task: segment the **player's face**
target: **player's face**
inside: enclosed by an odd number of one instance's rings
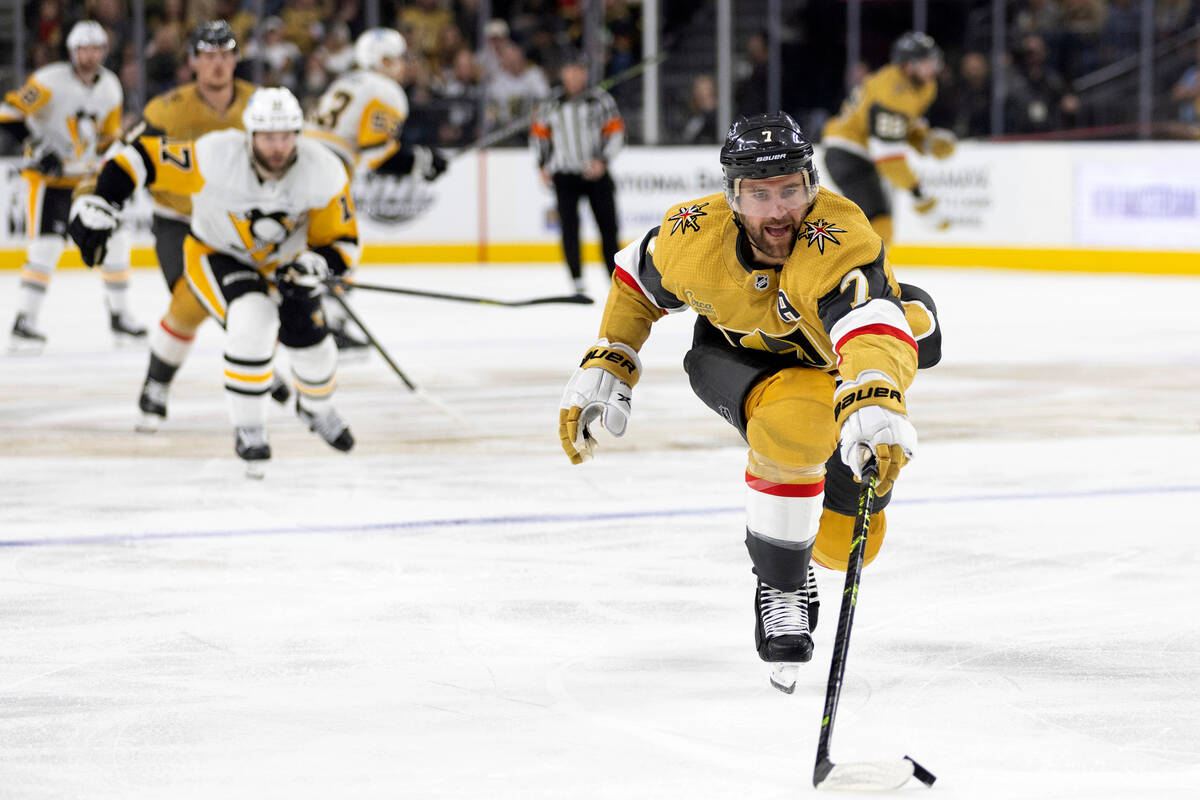
[[[252,144],[255,158],[260,166],[268,173],[274,175],[281,175],[291,163],[295,156],[298,133],[294,131],[269,131],[253,133]]]
[[[73,52],[73,60],[77,70],[84,74],[93,74],[99,69],[107,53],[107,48],[99,45],[88,45],[75,48]]]
[[[918,61],[911,62],[909,69],[909,73],[917,83],[924,84],[934,80],[940,71],[941,67],[941,60],[936,56],[932,56]]]
[[[190,58],[190,65],[196,75],[196,81],[207,88],[224,88],[231,84],[235,67],[238,59],[236,50],[201,50]]]
[[[791,252],[811,201],[811,192],[804,172],[763,179],[745,179],[741,181],[734,209],[741,217],[746,234],[755,250],[771,262],[782,263]]]
[[[406,63],[403,57],[399,58],[392,58],[388,57],[381,60],[380,65],[380,71],[387,76],[398,83],[403,84],[406,72]]]

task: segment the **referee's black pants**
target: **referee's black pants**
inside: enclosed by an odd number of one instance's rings
[[[615,184],[607,172],[596,180],[587,180],[579,173],[553,173],[553,179],[561,228],[563,252],[572,278],[580,278],[582,274],[579,232],[579,201],[584,195],[588,198],[600,233],[602,251],[606,268],[610,274],[614,271],[615,254],[619,251],[615,199]]]

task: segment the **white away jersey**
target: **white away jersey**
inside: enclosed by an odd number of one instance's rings
[[[68,62],[56,62],[34,72],[21,88],[8,92],[0,106],[0,120],[23,120],[34,138],[49,145],[63,161],[65,178],[81,178],[93,174],[100,165],[100,153],[119,134],[123,99],[121,84],[111,71],[101,67],[95,82],[84,85]]]

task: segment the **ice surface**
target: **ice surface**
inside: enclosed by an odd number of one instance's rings
[[[691,395],[680,364],[693,324],[688,314],[662,320],[647,346],[628,436],[601,442],[596,461],[572,468],[559,449],[555,428],[561,386],[594,336],[602,306],[489,307],[359,293],[351,301],[400,365],[436,403],[410,394],[377,356],[342,368],[337,403],[360,443],[350,456],[330,450],[284,409],[272,407],[273,460],[265,481],[246,481],[234,456],[221,387],[221,331],[208,323],[173,390],[168,422],[153,436],[132,433],[146,353],[112,348],[98,275],[66,270],[54,278],[41,322],[51,341],[41,357],[0,356],[0,797],[9,798],[789,798],[809,794],[841,574],[820,573],[826,603],[814,658],[791,697],[772,688],[753,648],[753,579],[742,541],[743,450],[735,433]],[[930,798],[1189,798],[1200,796],[1200,531],[1195,510],[1200,499],[1200,279],[906,270],[901,274],[937,299],[946,336],[944,364],[920,376],[908,399],[922,446],[899,483],[885,551],[864,577],[832,753],[835,762],[913,757],[937,774]],[[372,282],[517,299],[564,292],[564,269],[488,267],[369,269]],[[157,273],[135,272],[132,305],[144,323],[158,319],[167,297]],[[1,274],[0,324],[12,319],[18,276]]]

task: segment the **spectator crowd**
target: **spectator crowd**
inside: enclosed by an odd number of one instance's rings
[[[514,131],[502,144],[524,144],[527,134],[521,125],[537,103],[549,95],[563,57],[583,46],[585,3],[576,0],[493,0],[490,19],[481,21],[479,0],[377,0],[380,24],[400,29],[409,44],[405,86],[411,108],[405,136],[414,143],[455,148],[498,130]],[[353,42],[366,26],[366,0],[147,0],[143,65],[137,62],[129,0],[25,0],[28,69],[64,58],[63,38],[77,18],[97,19],[109,32],[111,45],[106,65],[122,78],[129,116],[135,116],[147,99],[191,78],[186,58],[187,34],[198,21],[219,18],[229,21],[243,46],[240,76],[290,88],[308,108],[337,75],[354,68]],[[1136,120],[1136,62],[1141,40],[1142,0],[1009,0],[1005,22],[1008,47],[1003,62],[1002,131],[1011,135],[1048,135],[1068,129],[1115,127]],[[991,3],[985,0],[948,4],[929,0],[947,58],[930,121],[966,138],[992,134]],[[840,64],[834,59],[814,62],[815,44],[829,37],[828,15],[841,4],[810,0],[790,6],[782,29],[784,106],[817,131],[823,117],[836,112],[844,91]],[[1155,0],[1153,22],[1156,51],[1156,118],[1195,126],[1200,120],[1200,0]],[[717,123],[717,88],[711,70],[686,64],[682,87],[662,98],[675,110],[663,143],[714,143],[724,136]],[[758,112],[767,107],[768,40],[762,29],[745,32],[743,21],[736,48],[735,112]],[[612,76],[638,64],[641,3],[624,0],[604,0],[604,76]],[[689,26],[704,32],[700,39],[711,49],[711,21],[701,7],[666,1],[665,31],[673,36]],[[635,82],[613,93],[627,118],[639,118],[640,97]],[[894,33],[879,34],[874,63],[857,64],[851,79],[877,67]],[[1104,83],[1088,79],[1104,68],[1114,69],[1117,79]],[[134,90],[144,68],[144,97]]]

